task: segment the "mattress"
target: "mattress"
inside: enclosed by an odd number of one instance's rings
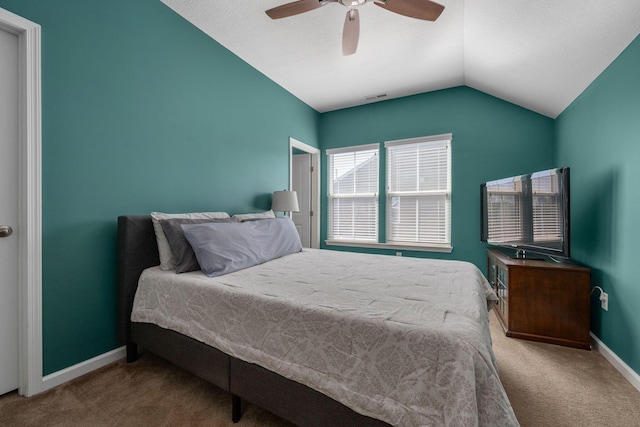
[[[518,424],[499,378],[488,325],[488,308],[496,298],[485,278],[475,266],[465,262],[422,259],[321,250],[306,250],[217,278],[208,278],[201,272],[177,274],[154,267],[145,270],[141,276],[133,307],[131,321],[150,323],[182,333],[250,363],[254,363],[321,392],[358,412],[397,426],[513,426]]]

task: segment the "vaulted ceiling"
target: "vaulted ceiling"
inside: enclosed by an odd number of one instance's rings
[[[331,3],[309,12],[277,20],[271,19],[263,12],[292,0],[161,0],[168,6],[242,59],[319,112],[323,112],[462,85],[468,86],[553,118],[557,117],[640,33],[640,0],[454,0],[436,0],[446,8],[435,22],[424,21],[389,12],[369,2],[359,7],[360,23],[360,39],[357,52],[350,56],[342,56],[341,37],[347,8],[338,3]]]

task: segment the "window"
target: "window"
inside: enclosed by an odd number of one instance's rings
[[[385,142],[386,169],[380,171],[379,160],[379,144],[375,144],[327,150],[329,186],[327,244],[334,245],[391,248],[451,252],[451,134],[433,136]],[[383,210],[379,213],[379,178],[386,187],[386,197],[383,201]],[[379,215],[386,226],[386,236],[378,237],[380,226]]]
[[[327,150],[328,160],[329,186],[328,221],[328,240],[371,242],[378,243],[378,229],[379,147],[378,143],[361,146]]]
[[[387,244],[411,244],[431,246],[450,246],[451,188],[450,148],[451,134],[386,142],[387,158]]]

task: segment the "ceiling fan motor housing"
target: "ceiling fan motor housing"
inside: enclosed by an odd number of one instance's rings
[[[340,0],[340,3],[345,6],[348,7],[355,7],[360,6],[367,2],[369,0]]]

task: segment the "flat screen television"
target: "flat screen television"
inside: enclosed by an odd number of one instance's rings
[[[515,249],[515,258],[536,258],[528,252],[566,258],[570,258],[570,194],[569,167],[541,171],[530,174],[515,176],[481,184],[481,240],[491,245]]]

